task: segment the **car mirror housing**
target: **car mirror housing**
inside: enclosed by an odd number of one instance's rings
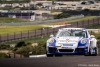
[[[51,33],[50,38],[54,37],[53,33],[52,35]]]
[[[89,36],[92,38],[95,38],[95,36],[93,35]]]

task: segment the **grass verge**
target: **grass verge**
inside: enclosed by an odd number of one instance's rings
[[[97,18],[97,16],[87,16],[83,18],[81,18],[70,20],[59,22],[47,23],[48,25],[52,24],[51,25],[55,24],[68,23],[79,22],[80,21],[87,20],[95,18]]]
[[[45,41],[46,43],[46,41],[49,37],[49,35],[47,36],[39,37],[26,39],[15,41],[9,42],[5,42],[2,44],[15,44],[21,41],[23,41],[27,43],[36,43],[41,41]]]
[[[10,23],[23,22],[31,22],[29,20],[16,18],[12,18],[4,17],[0,17],[0,21],[1,19],[0,23]]]
[[[29,25],[21,26],[0,26],[0,35],[13,34],[14,34],[14,32],[18,33],[22,31],[23,32],[25,32],[29,30],[33,30],[41,28],[43,28],[43,25],[48,25],[59,24],[60,22],[60,24],[64,22],[68,22],[68,23],[81,21],[84,20],[92,19],[98,17],[96,16],[88,16],[86,17],[77,19],[65,21],[59,22],[48,23],[42,24]]]

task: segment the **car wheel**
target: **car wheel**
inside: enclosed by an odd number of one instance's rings
[[[86,56],[91,56],[91,53],[89,49],[89,52],[83,55]]]
[[[53,57],[53,54],[46,54],[47,57]]]
[[[46,56],[49,57],[53,57],[53,54],[48,54],[46,51]]]
[[[86,55],[85,53],[84,56],[91,56],[89,51]]]
[[[97,54],[92,54],[92,56],[97,56]]]
[[[59,54],[55,54],[55,57],[61,57],[63,55]]]
[[[95,51],[95,54],[92,54],[92,56],[97,56],[98,54],[98,47]]]

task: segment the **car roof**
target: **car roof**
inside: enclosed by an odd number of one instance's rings
[[[69,29],[74,30],[87,30],[84,28],[62,28],[58,30],[71,30]]]

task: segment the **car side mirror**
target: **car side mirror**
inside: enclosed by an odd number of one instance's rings
[[[95,38],[95,36],[93,35],[89,36],[92,38]]]
[[[51,33],[50,38],[54,37],[53,33],[52,35]]]

